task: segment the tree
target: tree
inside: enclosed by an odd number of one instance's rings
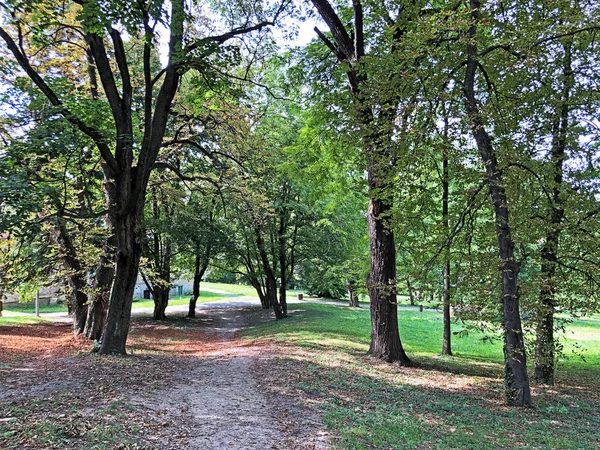
[[[392,207],[389,192],[390,162],[394,160],[390,143],[396,111],[395,99],[382,104],[372,104],[363,91],[368,79],[366,71],[362,67],[362,61],[365,56],[365,35],[363,6],[361,1],[353,2],[352,10],[353,18],[353,31],[349,34],[341,19],[327,0],[312,0],[312,4],[329,28],[333,41],[316,28],[316,32],[332,53],[345,68],[353,105],[356,110],[356,122],[359,127],[368,174],[369,198],[369,206],[367,215],[369,232],[371,265],[368,287],[371,304],[371,342],[369,354],[389,362],[395,361],[406,366],[411,362],[404,351],[399,337],[396,296],[396,254],[393,231],[386,221]]]
[[[171,288],[172,260],[176,250],[174,246],[175,242],[171,230],[177,206],[180,202],[180,195],[177,191],[177,184],[158,173],[151,180],[150,192],[145,221],[147,237],[144,253],[147,257],[146,263],[141,270],[142,277],[148,288],[152,293],[154,304],[153,319],[158,320],[166,319],[165,311],[168,305],[169,293]]]
[[[162,3],[145,6],[135,5],[124,15],[120,2],[101,3],[90,1],[75,1],[79,6],[77,27],[84,39],[76,44],[89,48],[103,89],[104,99],[110,107],[114,129],[110,136],[105,134],[71,106],[71,102],[57,95],[51,81],[42,77],[31,60],[34,55],[25,48],[20,38],[25,28],[34,28],[40,24],[24,21],[23,11],[19,4],[6,6],[5,12],[13,17],[10,30],[5,27],[0,28],[0,36],[20,67],[54,107],[58,113],[94,142],[103,159],[103,170],[107,179],[114,183],[115,189],[110,192],[109,209],[113,212],[116,254],[116,269],[106,326],[99,351],[100,354],[115,353],[124,354],[131,313],[131,305],[143,245],[143,214],[147,185],[165,135],[170,111],[183,71],[194,66],[201,69],[220,50],[220,45],[232,38],[271,25],[273,21],[263,20],[253,25],[244,24],[220,35],[184,40],[185,6],[182,0],[170,1],[168,19],[169,37],[167,67],[156,74],[152,73],[151,57],[156,41],[156,25],[166,17]],[[144,36],[141,120],[138,124],[134,113],[138,106],[132,103],[134,86],[124,41],[127,32],[134,35],[140,33]],[[40,22],[60,26],[60,20],[64,13],[61,2],[50,13],[47,8],[40,9],[53,15],[41,14]],[[108,52],[108,39],[112,44],[112,52]],[[142,132],[134,132],[134,126]]]
[[[530,405],[531,397],[527,372],[524,340],[519,309],[519,299],[518,282],[519,264],[515,257],[514,250],[515,245],[512,235],[508,203],[502,175],[499,170],[497,156],[479,109],[476,94],[476,76],[479,66],[478,32],[482,17],[480,0],[470,0],[470,23],[468,31],[467,58],[463,91],[466,113],[485,168],[486,179],[494,209],[495,223],[498,239],[498,247],[501,263],[502,285],[503,323],[504,330],[505,390],[507,403],[516,406]]]

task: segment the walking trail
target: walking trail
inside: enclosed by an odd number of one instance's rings
[[[277,360],[266,347],[260,347],[247,344],[239,339],[239,332],[243,327],[266,319],[265,313],[256,307],[220,305],[210,308],[201,308],[199,316],[204,325],[207,339],[203,356],[192,358],[178,370],[166,389],[145,400],[145,406],[154,407],[158,413],[183,415],[192,423],[186,449],[324,449],[329,448],[329,437],[316,413],[300,403],[300,399],[285,394],[285,380],[278,379],[276,366]],[[279,385],[275,391],[270,383],[275,383]]]

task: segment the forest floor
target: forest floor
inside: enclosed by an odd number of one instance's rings
[[[134,318],[130,334],[127,357],[100,357],[91,353],[89,341],[72,339],[70,325],[63,323],[42,323],[19,326],[0,326],[0,449],[296,449],[323,449],[329,447],[329,437],[321,423],[317,409],[301,391],[285,389],[288,383],[278,367],[278,347],[268,344],[258,345],[239,338],[239,331],[272,319],[270,314],[256,307],[241,306],[231,301],[201,309],[195,319],[175,318],[160,322],[138,317]]]
[[[502,341],[498,335],[467,328],[460,322],[453,322],[453,356],[439,356],[442,327],[441,313],[433,309],[399,308],[402,342],[413,363],[412,368],[384,363],[367,356],[370,337],[370,313],[368,308],[351,308],[335,302],[291,301],[288,319],[275,322],[272,311],[261,311],[258,300],[243,292],[236,292],[197,307],[198,318],[186,319],[186,304],[168,306],[169,320],[158,322],[149,319],[150,309],[135,309],[126,357],[102,357],[90,353],[91,343],[83,339],[74,340],[63,313],[50,316],[54,322],[28,322],[29,316],[0,317],[0,449],[321,449],[330,448],[354,450],[554,448],[583,449],[600,447],[600,314],[573,320],[559,337],[563,352],[557,370],[557,385],[551,388],[532,383],[533,407],[512,409],[503,404]]]

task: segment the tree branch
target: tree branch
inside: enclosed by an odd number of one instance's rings
[[[69,122],[82,132],[92,139],[100,152],[109,169],[114,172],[119,172],[119,167],[109,147],[104,142],[104,138],[99,131],[87,125],[79,118],[69,111],[50,87],[31,65],[28,60],[24,52],[22,52],[12,38],[4,29],[0,27],[0,36],[5,42],[22,69],[38,88],[54,106],[58,107],[60,114]]]

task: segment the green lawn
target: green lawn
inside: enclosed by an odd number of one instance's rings
[[[206,288],[226,292],[232,295],[235,294],[242,296],[251,296],[256,297],[257,295],[256,290],[252,287],[248,285],[234,284],[219,283],[207,282],[203,282],[201,285],[201,289]]]
[[[4,312],[8,311],[9,312],[27,313],[31,314],[35,313],[35,308],[34,304],[14,304],[12,303],[8,304],[4,303]],[[40,304],[40,313],[51,313],[67,311],[67,308],[65,304]]]
[[[502,342],[483,341],[482,333],[472,332],[461,338],[454,336],[452,357],[439,357],[442,332],[441,314],[434,311],[401,310],[399,314],[402,342],[416,367],[405,368],[379,362],[365,356],[370,340],[369,310],[316,304],[297,304],[290,307],[291,318],[246,329],[243,336],[249,340],[275,341],[286,346],[289,357],[281,359],[280,366],[288,372],[293,386],[322,408],[324,420],[335,436],[334,447],[346,449],[465,448],[479,449],[512,448],[598,448],[600,440],[600,326],[595,319],[579,320],[571,325],[563,342],[568,359],[561,362],[557,374],[557,388],[533,386],[534,408],[509,408],[502,405]],[[578,356],[569,356],[577,341],[582,346],[581,353],[586,362]],[[455,332],[463,328],[456,323]]]
[[[197,301],[198,304],[205,303],[222,300],[225,298],[230,298],[231,296],[211,292],[203,291],[201,289],[200,295]],[[154,308],[154,303],[152,299],[142,299],[135,297],[132,306],[133,309],[148,308]],[[191,295],[184,295],[170,298],[169,303],[170,306],[183,305],[188,305]],[[168,313],[168,307],[167,310]]]
[[[37,317],[30,315],[23,315],[19,312],[8,311],[5,309],[2,314],[0,318],[0,325],[10,326],[21,325],[28,325],[47,322],[45,318]]]
[[[31,314],[35,313],[35,306],[32,304],[4,304],[4,312],[26,313]],[[235,293],[227,295],[204,291],[201,290],[198,303],[204,303],[221,300],[227,298],[239,295]],[[64,304],[53,304],[49,305],[43,304],[40,305],[40,313],[47,313],[66,312],[68,307]],[[132,308],[152,308],[154,304],[152,299],[142,299],[135,297]],[[169,301],[169,305],[180,305],[189,303],[190,295],[172,297]],[[232,286],[233,289],[229,289],[229,291],[235,290],[236,285],[222,285],[225,286]],[[242,288],[249,289],[244,286],[239,286]],[[210,284],[206,283],[207,287]]]

